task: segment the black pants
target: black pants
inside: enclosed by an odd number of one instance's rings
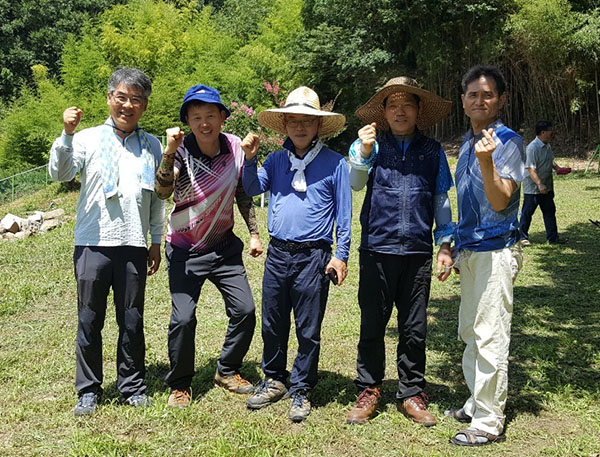
[[[528,238],[528,233],[533,214],[539,205],[542,212],[546,233],[546,237],[549,242],[553,242],[558,240],[558,234],[556,218],[556,209],[554,201],[554,192],[551,191],[546,194],[524,194],[521,216],[521,228],[525,237]]]
[[[325,269],[331,257],[330,247],[301,249],[295,252],[288,252],[270,244],[268,250],[263,280],[262,301],[262,334],[264,345],[262,367],[265,375],[285,383],[289,374],[286,369],[288,345],[291,322],[290,315],[293,310],[298,348],[290,376],[290,392],[302,389],[312,389],[317,384],[321,337],[321,326],[325,311],[329,287],[329,279],[325,273]]]
[[[242,259],[243,242],[238,237],[232,237],[232,241],[223,250],[198,256],[181,256],[182,250],[167,244],[166,253],[172,302],[172,312],[168,335],[168,347],[171,368],[165,380],[172,389],[189,388],[194,374],[196,315],[196,307],[202,287],[206,279],[212,282],[220,292],[225,302],[225,307],[229,322],[221,354],[217,362],[217,368],[222,375],[233,375],[238,371],[251,343],[256,322],[255,307]]]
[[[358,375],[355,382],[359,389],[380,385],[385,375],[385,353],[384,338],[393,307],[397,306],[399,341],[397,347],[397,368],[399,380],[397,400],[413,396],[421,392],[425,388],[426,337],[427,325],[426,314],[430,291],[432,261],[430,255],[415,255],[401,256],[360,250],[360,273],[358,299],[361,311],[360,339],[358,346],[357,369]]]
[[[147,248],[126,246],[114,247],[96,247],[76,246],[74,254],[74,266],[78,292],[78,328],[76,342],[76,379],[75,386],[80,395],[89,392],[101,393],[101,385],[103,381],[102,358],[102,330],[104,325],[109,289],[113,288],[116,319],[119,329],[117,349],[117,387],[124,397],[144,393],[146,389],[144,382],[145,370],[145,343],[143,329],[143,311],[147,269]]]

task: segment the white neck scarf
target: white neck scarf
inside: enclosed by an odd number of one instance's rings
[[[307,186],[304,171],[321,150],[323,146],[320,140],[318,140],[312,149],[301,159],[295,156],[292,152],[288,150],[288,156],[291,163],[291,171],[297,170],[292,180],[292,186],[296,192],[306,192]]]

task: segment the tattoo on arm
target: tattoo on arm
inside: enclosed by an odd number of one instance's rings
[[[170,156],[163,156],[163,158],[155,176],[155,190],[159,199],[166,199],[173,193],[175,177],[174,168],[174,157]]]
[[[251,234],[258,233],[258,227],[256,219],[254,204],[252,198],[246,195],[240,178],[237,187],[235,196],[238,209],[244,220]]]

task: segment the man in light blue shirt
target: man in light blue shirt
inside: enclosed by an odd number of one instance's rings
[[[535,126],[536,138],[526,148],[526,166],[530,175],[524,180],[523,185],[524,200],[521,215],[521,228],[525,239],[521,242],[525,246],[531,245],[529,238],[529,229],[533,215],[539,205],[542,212],[548,243],[553,244],[564,244],[568,240],[559,237],[556,220],[556,207],[554,201],[553,170],[558,171],[560,167],[554,162],[554,155],[550,145],[552,137],[552,124],[548,121],[538,121]]]
[[[76,389],[79,395],[74,411],[75,417],[94,413],[102,394],[102,331],[106,312],[109,289],[113,288],[116,317],[119,328],[117,352],[117,386],[127,403],[135,407],[147,407],[150,403],[145,386],[145,343],[143,329],[144,294],[147,275],[155,274],[160,264],[160,244],[163,233],[164,217],[164,202],[154,193],[154,175],[161,160],[162,148],[158,139],[139,128],[138,123],[147,107],[152,88],[150,79],[138,69],[121,68],[109,78],[107,100],[110,116],[104,124],[75,133],[83,114],[78,107],[67,108],[63,115],[64,132],[55,141],[50,151],[49,172],[54,180],[71,181],[78,172],[81,178],[81,188],[75,230],[75,247],[74,262],[78,296],[78,326],[76,344]],[[147,248],[148,231],[151,237],[151,246]]]
[[[351,196],[348,167],[344,157],[323,145],[319,139],[335,134],[344,127],[345,119],[343,115],[321,110],[317,93],[306,87],[300,87],[289,94],[284,108],[265,110],[257,116],[261,125],[288,136],[283,149],[270,154],[261,168],[257,170],[258,137],[250,133],[242,144],[247,157],[242,180],[247,194],[251,197],[270,190],[268,222],[268,229],[271,239],[265,264],[262,294],[262,333],[264,345],[262,367],[266,378],[247,402],[249,409],[260,409],[281,399],[287,392],[286,382],[289,374],[289,392],[292,399],[289,416],[292,421],[298,422],[307,419],[311,409],[308,393],[318,382],[317,372],[320,347],[320,332],[326,304],[330,279],[340,286],[346,277],[351,233]],[[288,343],[290,328],[290,314],[293,309],[299,349],[290,374],[286,369]],[[330,252],[335,221],[337,247],[333,258]]]

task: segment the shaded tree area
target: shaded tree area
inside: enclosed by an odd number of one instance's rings
[[[598,0],[461,0],[381,0],[370,2],[354,0],[305,0],[303,11],[305,31],[298,43],[298,65],[317,89],[332,98],[340,91],[338,108],[349,115],[350,127],[338,140],[341,148],[354,137],[359,122],[351,113],[390,78],[401,75],[413,76],[425,87],[453,101],[452,113],[444,122],[435,127],[434,135],[441,139],[459,135],[467,128],[460,101],[460,80],[466,69],[476,64],[495,64],[503,70],[509,86],[508,102],[503,117],[508,124],[518,129],[523,128],[530,132],[534,123],[541,118],[551,119],[565,139],[573,140],[583,149],[600,139],[600,103],[598,99],[598,54],[600,50],[600,13]]]
[[[109,7],[124,0],[0,0],[0,54],[2,61],[0,65],[0,99],[7,100],[17,95],[22,85],[34,82],[31,66],[41,64],[47,67],[51,75],[57,75],[60,68],[60,60],[63,46],[69,34],[77,34],[82,26],[92,17]]]

